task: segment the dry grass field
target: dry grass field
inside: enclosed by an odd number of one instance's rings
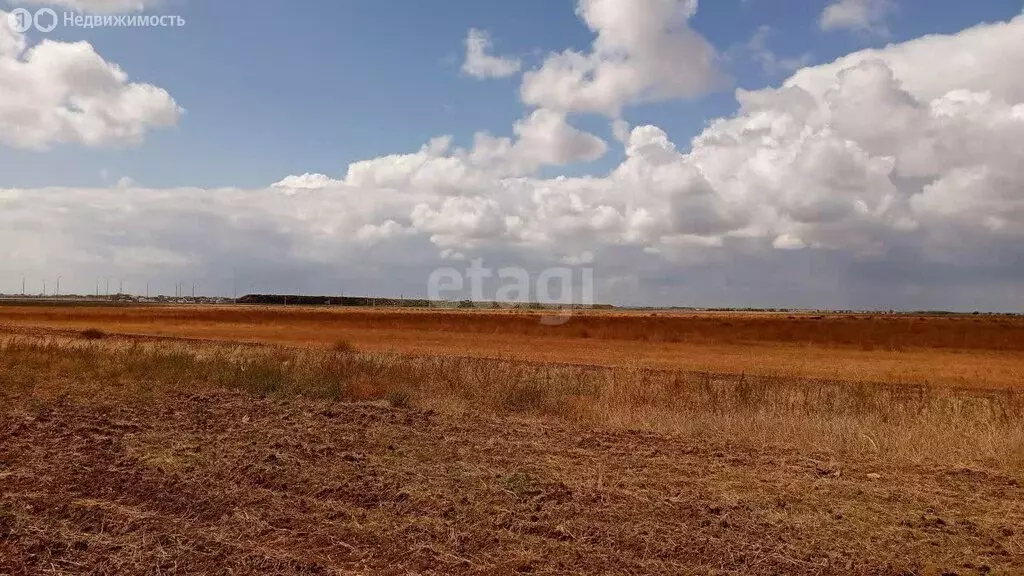
[[[167,336],[236,342],[258,342],[300,347],[327,347],[342,339],[365,351],[495,358],[524,361],[602,366],[626,366],[724,373],[803,377],[863,382],[926,383],[939,386],[999,389],[1024,384],[1024,316],[926,316],[633,312],[616,311],[577,313],[562,325],[542,324],[540,312],[521,312],[241,307],[82,307],[0,306],[0,325],[78,330],[98,328],[115,333]]]
[[[543,326],[536,314],[512,313],[242,308],[40,307],[0,307],[0,574],[239,574],[506,574],[1024,574],[1024,349],[1024,321],[1008,317],[906,317],[590,313],[561,326]]]

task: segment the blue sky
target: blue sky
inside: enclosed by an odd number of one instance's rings
[[[0,21],[0,294],[62,275],[65,291],[92,292],[98,277],[125,278],[127,286],[171,294],[178,282],[195,280],[210,294],[230,294],[236,282],[266,291],[424,295],[430,271],[482,258],[492,267],[520,266],[535,273],[553,266],[594,266],[599,300],[619,304],[1024,310],[1024,0],[520,0],[515,2],[391,0],[0,0],[0,10],[53,8],[91,14],[180,15],[184,27],[65,28],[24,34]]]
[[[166,88],[187,112],[176,128],[150,133],[141,147],[89,150],[68,144],[44,153],[0,148],[0,171],[7,186],[102,186],[101,168],[114,180],[125,174],[145,186],[263,187],[289,174],[313,172],[342,176],[349,162],[395,153],[415,151],[431,137],[448,133],[467,146],[478,129],[506,136],[513,122],[523,115],[515,77],[483,82],[459,74],[467,28],[474,27],[490,31],[498,53],[522,56],[526,68],[537,67],[547,53],[568,48],[586,49],[594,36],[575,15],[573,0],[468,1],[366,0],[285,2],[280,0],[171,1],[155,12],[182,15],[188,23],[183,29],[60,29],[47,37],[68,41],[88,40],[107,61],[118,63],[134,80]],[[724,53],[737,52],[724,66],[737,86],[749,89],[778,84],[785,74],[769,74],[737,48],[746,44],[761,26],[770,26],[767,47],[784,59],[810,53],[813,62],[826,62],[852,51],[934,33],[951,33],[980,22],[1008,19],[1021,11],[1021,0],[983,0],[967,3],[950,0],[903,0],[888,22],[889,34],[823,32],[817,24],[824,0],[722,0],[702,2],[691,24]],[[732,88],[728,88],[697,99],[633,107],[624,114],[632,123],[656,123],[682,146],[710,120],[736,111]],[[585,116],[576,120],[577,125],[609,138],[605,119]],[[621,157],[614,152],[592,166],[574,167],[574,172],[610,170]]]

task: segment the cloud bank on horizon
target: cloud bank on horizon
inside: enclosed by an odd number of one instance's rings
[[[506,137],[478,131],[470,147],[454,147],[451,136],[439,135],[415,150],[354,162],[343,176],[296,173],[262,189],[148,189],[129,181],[107,189],[0,189],[0,259],[26,270],[90,278],[102,274],[163,279],[196,277],[215,278],[221,294],[240,267],[265,290],[298,291],[287,279],[305,278],[304,289],[321,292],[346,281],[382,292],[423,291],[429,267],[480,257],[494,264],[535,267],[580,261],[581,254],[595,254],[599,299],[624,303],[724,305],[1021,309],[1024,297],[1024,74],[1024,15],[943,35],[930,35],[797,69],[780,86],[736,91],[737,113],[714,120],[688,143],[673,142],[658,125],[626,125],[621,111],[637,104],[698,97],[730,85],[719,51],[690,24],[698,9],[697,0],[579,0],[577,15],[595,37],[589,50],[550,53],[532,70],[514,56],[498,56],[486,30],[468,31],[463,73],[481,79],[523,75],[518,91],[526,112]],[[0,144],[38,150],[65,143],[91,147],[143,145],[148,131],[176,125],[184,112],[167,89],[136,82],[87,43],[42,42],[29,48],[25,37],[0,24]],[[884,0],[839,0],[824,8],[821,29],[881,32],[892,5]],[[608,173],[559,175],[564,168],[604,158],[613,147],[621,147],[624,160]],[[62,5],[96,12],[143,9],[143,0],[65,0]],[[573,125],[579,115],[595,115],[612,124],[618,141],[608,141]]]

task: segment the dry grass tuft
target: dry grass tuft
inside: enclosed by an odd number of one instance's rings
[[[331,346],[332,350],[339,353],[346,353],[355,352],[356,350],[355,346],[350,342],[343,339],[339,339],[334,342]]]
[[[402,389],[397,389],[387,392],[387,401],[393,408],[406,409],[410,407],[412,403],[412,395],[409,391]]]

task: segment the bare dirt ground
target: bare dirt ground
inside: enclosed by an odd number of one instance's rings
[[[260,399],[236,392],[214,392],[111,404],[63,399],[14,402],[0,408],[0,574],[406,574],[410,573],[663,574],[1024,574],[1024,489],[1016,478],[980,470],[892,464],[868,459],[836,461],[825,455],[688,440],[637,432],[592,430],[561,422],[476,415],[455,418],[420,410],[297,399]]]

